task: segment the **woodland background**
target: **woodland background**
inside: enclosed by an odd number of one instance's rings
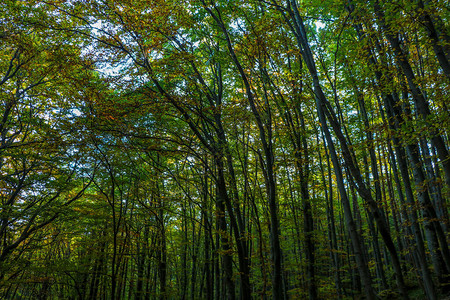
[[[448,200],[450,195],[449,116],[450,53],[449,8],[447,1],[411,0],[346,1],[342,0],[241,0],[15,1],[5,0],[0,5],[0,299],[360,299],[441,299],[450,291],[450,269]]]

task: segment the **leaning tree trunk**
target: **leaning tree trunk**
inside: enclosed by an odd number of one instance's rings
[[[291,0],[290,3],[293,9],[291,12],[295,23],[296,35],[300,49],[302,49],[302,54],[313,80],[314,91],[316,98],[317,110],[319,114],[323,114],[330,123],[340,143],[344,159],[356,184],[357,192],[364,200],[368,206],[376,222],[381,235],[390,254],[396,276],[398,288],[403,298],[408,299],[401,269],[401,266],[398,254],[385,220],[371,194],[371,192],[367,187],[362,178],[359,168],[354,160],[348,144],[343,134],[339,123],[336,118],[336,116],[331,107],[324,94],[320,84],[313,56],[309,46],[303,21],[298,10],[297,5],[295,0]]]

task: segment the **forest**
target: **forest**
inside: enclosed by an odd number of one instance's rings
[[[217,300],[284,299],[450,299],[449,203],[450,197],[450,3],[442,0],[8,0],[0,2],[0,299],[162,299],[212,299]]]

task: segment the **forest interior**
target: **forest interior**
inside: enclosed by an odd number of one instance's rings
[[[449,205],[450,195],[450,3],[442,0],[8,0],[0,2],[0,299],[139,299],[209,299],[213,300],[285,299],[450,299]]]

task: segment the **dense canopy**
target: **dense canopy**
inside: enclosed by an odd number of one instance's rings
[[[19,1],[5,0],[0,6],[0,299],[375,299],[441,299],[450,295],[449,207],[450,193],[450,19],[450,6],[444,0],[379,0],[359,1],[337,0],[79,0]]]

